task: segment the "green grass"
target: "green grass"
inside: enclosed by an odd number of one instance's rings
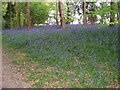
[[[87,28],[82,27],[79,27],[75,28],[66,28],[69,30],[64,31],[48,33],[52,31],[34,31],[34,33],[25,34],[28,32],[26,31],[22,31],[15,34],[3,33],[3,46],[6,48],[11,48],[13,49],[14,57],[13,63],[19,65],[21,73],[23,71],[28,72],[26,73],[26,77],[27,81],[31,82],[33,86],[38,87],[75,87],[88,88],[92,87],[97,88],[106,87],[110,87],[113,83],[117,81],[118,77],[118,70],[116,67],[118,64],[117,58],[118,56],[116,47],[117,45],[117,28],[115,32],[115,30],[108,27],[99,29],[95,28],[95,30],[94,30]],[[41,34],[41,32],[45,32],[45,34]]]

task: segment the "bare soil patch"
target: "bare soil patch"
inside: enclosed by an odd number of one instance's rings
[[[10,55],[3,49],[2,52],[2,88],[32,88],[32,86],[28,83],[23,80],[24,77],[22,73],[18,72],[17,67],[17,65],[12,64],[12,60]]]

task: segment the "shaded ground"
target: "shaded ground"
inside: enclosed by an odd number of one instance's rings
[[[8,55],[3,49],[2,54],[2,88],[31,88],[32,86],[24,81],[23,79],[24,75],[23,77],[21,73],[17,71],[17,66],[13,65],[11,62],[10,56],[8,56]]]

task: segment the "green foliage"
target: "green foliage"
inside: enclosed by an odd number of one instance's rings
[[[42,3],[40,2],[38,3],[39,2],[35,3],[31,2],[30,5],[30,11],[31,21],[32,25],[37,24],[43,24],[45,21],[46,20],[48,19],[49,13],[50,8],[49,3]]]
[[[5,5],[3,5],[3,10],[4,8],[3,13],[4,11],[3,16],[3,17],[5,21],[5,28],[10,28],[14,25],[12,24],[13,22],[12,21],[15,16],[16,12],[15,11],[15,4],[17,3],[9,2],[7,4],[7,8],[5,3]],[[5,9],[6,9],[6,10],[5,11]]]
[[[26,2],[18,2],[20,3],[19,8],[20,6],[20,19],[21,23],[20,21],[21,25],[22,26],[26,25],[26,20],[27,22],[26,17],[26,6],[27,6]],[[17,20],[16,18],[16,21],[13,21],[17,23]],[[24,10],[23,8],[24,6]],[[17,18],[17,14],[16,17]]]
[[[111,15],[114,19],[116,13],[117,14],[118,13],[118,9],[117,4],[109,5],[109,3],[104,3],[106,2],[102,3],[101,4],[101,8],[95,9],[97,10],[92,13],[93,16],[100,15],[102,17],[100,21],[102,22],[100,23],[106,23],[105,19],[107,19],[111,17]],[[112,20],[115,22],[110,22],[107,24],[112,24],[110,23],[115,24],[119,21]],[[112,9],[111,10],[111,8],[112,8]]]
[[[86,14],[88,21],[93,22],[93,23],[97,21],[98,20],[97,15],[101,16],[100,23],[104,24],[116,24],[120,23],[120,19],[119,16],[117,17],[114,15],[120,15],[120,4],[119,2],[114,4],[111,6],[110,7],[110,3],[106,2],[100,3],[100,6],[97,6],[95,3],[91,2],[87,2],[86,7],[87,11]],[[48,3],[36,2],[31,2],[30,4],[30,8],[31,22],[34,27],[34,24],[44,24],[44,23],[47,19],[52,17],[48,17],[51,10],[56,10],[56,14],[55,12],[53,18],[56,19],[56,22],[58,25],[60,17],[59,16],[59,12],[58,7],[56,3]],[[16,13],[17,7],[15,3],[16,2],[7,3],[9,2],[3,2],[2,5],[2,27],[4,28],[17,27],[17,17]],[[71,24],[69,23],[73,22],[75,13],[78,13],[81,18],[82,14],[82,6],[83,6],[81,2],[66,2],[68,3],[64,3],[65,20],[66,24]],[[26,19],[26,2],[20,2],[20,10],[21,12],[20,16],[21,22],[21,26],[26,25],[27,20]],[[107,20],[111,18],[113,18],[113,20],[109,22],[107,23]],[[89,9],[88,7],[89,5]],[[80,17],[79,19],[81,19]]]
[[[87,11],[88,21],[92,24],[93,24],[97,21],[97,17],[98,16],[94,15],[93,14],[97,8],[97,4],[96,6],[95,2],[88,2],[86,3],[90,6],[89,7]]]
[[[97,10],[98,11],[93,12],[93,15],[99,15],[108,14],[109,13],[111,9],[110,10],[110,6],[104,6],[104,7]]]
[[[7,3],[2,3],[2,15],[3,17],[6,13]]]
[[[120,1],[117,3],[118,7],[118,22],[120,25]]]
[[[66,24],[70,24],[73,20],[73,6],[71,2],[66,2],[65,15],[65,20]]]
[[[44,20],[47,20],[49,15],[50,7],[51,3],[49,6],[49,3],[42,3],[38,2],[40,3],[35,3],[31,2],[30,5],[30,9],[31,21],[32,25],[37,24],[42,24],[46,21]],[[16,3],[12,2],[8,3],[3,3],[2,6],[2,15],[3,21],[2,19],[3,23],[2,24],[3,28],[17,27],[17,16],[16,11],[17,13],[17,7]],[[20,6],[19,8],[21,13],[20,14],[21,23],[22,27],[24,24],[25,26],[27,21],[26,18],[26,2],[19,2]]]

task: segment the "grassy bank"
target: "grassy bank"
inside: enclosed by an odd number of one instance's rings
[[[116,82],[118,78],[118,64],[117,43],[117,27],[112,28],[107,26],[105,26],[100,28],[97,26],[89,26],[85,27],[76,26],[72,27],[65,28],[67,29],[65,30],[54,30],[54,28],[50,30],[46,28],[41,30],[37,29],[33,29],[29,31],[23,30],[11,30],[3,31],[3,45],[4,47],[10,49],[11,48],[14,54],[14,58],[13,63],[17,65],[19,65],[19,71],[24,72],[26,76],[26,80],[32,82],[33,86],[40,87],[83,87],[81,88],[88,87],[108,87],[115,83]]]

